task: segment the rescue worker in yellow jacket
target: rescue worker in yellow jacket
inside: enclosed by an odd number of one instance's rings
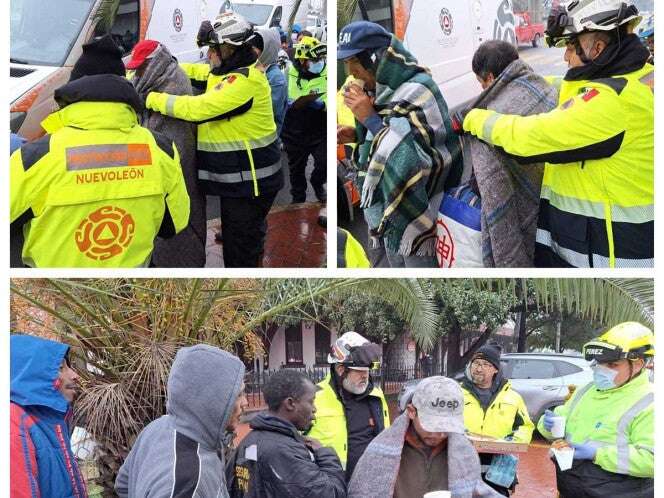
[[[362,245],[353,236],[350,232],[341,228],[337,228],[337,268],[370,268],[370,263]]]
[[[529,116],[503,115],[487,109],[472,109],[463,120],[463,129],[484,141],[501,148],[521,163],[546,161],[541,193],[535,257],[535,267],[652,267],[654,254],[654,218],[653,199],[654,177],[654,67],[647,63],[649,52],[631,31],[641,18],[636,7],[617,0],[575,1],[553,6],[546,29],[548,45],[567,48],[564,57],[570,69],[559,83],[559,106],[551,112]]]
[[[328,361],[331,365],[330,373],[318,384],[320,389],[315,396],[316,418],[307,435],[319,441],[322,446],[331,447],[335,450],[346,472],[346,481],[350,480],[355,466],[369,444],[382,430],[390,425],[388,407],[382,390],[374,384],[369,371],[380,367],[381,346],[369,341],[356,332],[350,331],[339,337],[332,346]]]
[[[294,47],[294,60],[288,69],[288,106],[281,135],[288,158],[290,176],[292,203],[301,203],[306,201],[307,180],[304,174],[310,155],[313,159],[313,169],[310,180],[317,199],[322,202],[326,202],[326,117],[327,113],[326,104],[327,73],[326,54],[327,46],[312,36],[303,36]]]
[[[584,345],[583,352],[593,371],[593,382],[579,388],[565,404],[545,413],[539,420],[538,429],[545,438],[552,439],[553,415],[565,417],[565,441],[574,448],[572,469],[562,471],[556,465],[557,485],[561,498],[588,498],[611,497],[650,498],[654,497],[654,390],[646,367],[654,358],[654,336],[650,329],[636,322],[626,322],[615,326],[596,339]]]
[[[500,360],[501,350],[497,344],[485,344],[472,357],[461,385],[464,396],[464,423],[467,431],[475,434],[522,443],[530,443],[534,426],[530,418],[525,404],[520,394],[513,390],[509,381],[503,377]],[[482,469],[482,478],[491,487],[504,496],[509,496],[517,484],[516,473],[517,458],[510,455],[495,455],[488,453],[479,453]],[[503,466],[503,474],[497,480],[490,471],[491,464]],[[511,468],[512,480],[506,478],[506,468]]]
[[[228,12],[218,16],[213,23],[204,20],[199,30],[197,42],[200,47],[207,45],[210,64],[180,64],[197,88],[205,87],[205,93],[195,96],[179,96],[153,92],[147,96],[146,107],[172,117],[197,123],[198,177],[205,193],[220,197],[220,203],[224,265],[228,267],[260,267],[267,225],[266,218],[277,194],[284,184],[269,84],[263,72],[255,68],[256,56],[251,43],[255,35],[249,23],[238,14]]]
[[[143,110],[140,98],[125,76],[122,52],[109,35],[96,38],[83,46],[83,53],[73,68],[69,82],[55,91],[54,97],[60,108],[41,123],[47,135],[18,149],[10,158],[10,220],[13,228],[22,225],[24,238],[22,258],[25,265],[37,267],[136,267],[149,265],[155,236],[171,237],[187,226],[190,207],[177,149],[171,140],[138,124],[137,114]]]

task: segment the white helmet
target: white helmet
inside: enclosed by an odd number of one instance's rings
[[[642,18],[638,13],[638,9],[633,5],[629,5],[623,1],[617,0],[574,0],[553,6],[548,17],[546,33],[546,41],[549,46],[563,47],[573,37],[583,32],[596,31],[610,31],[628,23],[632,27],[638,25]]]
[[[353,369],[363,370],[376,369],[380,366],[380,359],[382,348],[377,344],[371,342],[356,332],[352,331],[345,333],[337,339],[331,348],[331,354],[328,355],[328,363],[345,365]]]
[[[255,34],[252,25],[245,20],[241,15],[233,12],[224,12],[216,17],[213,23],[205,20],[201,25],[197,39],[198,46],[228,44],[236,46],[242,45],[254,38]]]

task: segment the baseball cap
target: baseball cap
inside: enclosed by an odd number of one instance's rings
[[[417,410],[419,421],[423,429],[429,432],[464,433],[463,409],[464,403],[463,394],[457,382],[449,378],[441,376],[434,376],[423,379],[415,388],[412,399],[412,403]]]
[[[367,21],[357,21],[348,24],[340,31],[339,35],[337,51],[337,59],[342,60],[347,59],[363,51],[387,47],[391,44],[392,35],[381,26],[375,23]]]
[[[132,51],[131,58],[125,65],[127,69],[132,70],[136,69],[141,66],[144,62],[152,56],[154,52],[159,46],[159,42],[154,40],[143,40],[135,45]]]

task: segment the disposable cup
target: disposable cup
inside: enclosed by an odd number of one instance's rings
[[[438,490],[440,491],[435,491],[426,493],[423,497],[424,498],[451,498],[451,493],[450,491]]]
[[[553,438],[564,438],[565,434],[565,430],[566,418],[563,416],[552,416],[553,425],[551,431]]]

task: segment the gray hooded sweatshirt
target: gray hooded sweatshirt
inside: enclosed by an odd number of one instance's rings
[[[120,470],[115,483],[115,489],[120,498],[167,498],[171,497],[204,498],[227,498],[228,494],[224,474],[224,464],[222,454],[223,437],[241,387],[245,370],[244,366],[238,358],[218,348],[203,344],[179,349],[170,372],[167,388],[167,414],[152,422],[141,432]]]
[[[156,238],[153,254],[153,264],[158,267],[204,267],[206,260],[205,246],[207,233],[206,216],[206,198],[199,187],[196,160],[196,124],[177,119],[146,109],[139,117],[140,125],[163,134],[175,143],[179,154],[186,186],[190,199],[190,218],[188,226],[180,233],[169,239]],[[160,45],[154,52],[144,73],[139,78],[136,74],[131,82],[144,100],[149,92],[162,92],[175,95],[192,95],[193,91],[189,79],[165,46]]]
[[[278,66],[277,61],[278,54],[280,47],[280,35],[276,28],[256,30],[263,40],[263,50],[257,61],[265,67],[265,74],[268,80],[271,90],[271,95],[274,118],[277,128],[277,133],[280,134],[285,117],[287,106],[287,84],[285,76]]]

